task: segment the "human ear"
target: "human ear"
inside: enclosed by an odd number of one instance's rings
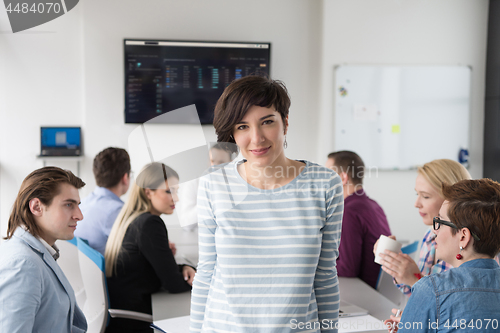
[[[342,183],[343,185],[347,185],[349,179],[347,173],[345,172],[340,172],[339,175],[341,177]]]
[[[32,214],[39,217],[43,215],[43,210],[41,201],[37,198],[34,198],[29,201],[29,207]]]
[[[151,189],[145,188],[147,189],[144,189],[146,197],[150,200],[151,200]]]
[[[285,119],[284,126],[284,135],[288,134],[287,133],[288,127],[288,115]]]
[[[465,249],[468,245],[472,239],[473,239],[469,229],[464,227],[457,233],[461,234],[459,235],[460,239],[460,245]]]
[[[130,182],[130,173],[125,173],[122,178],[121,181],[124,185],[128,187]]]

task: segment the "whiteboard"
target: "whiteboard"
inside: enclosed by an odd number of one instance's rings
[[[365,166],[381,169],[410,169],[435,159],[442,158],[458,160],[460,149],[468,149],[469,145],[470,95],[471,69],[466,66],[363,66],[345,65],[335,67],[335,77],[334,144],[335,150],[350,150],[356,152],[365,161]]]

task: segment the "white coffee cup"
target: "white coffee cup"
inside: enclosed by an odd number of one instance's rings
[[[378,242],[377,247],[377,249],[375,255],[375,259],[374,261],[379,264],[382,265],[381,259],[382,259],[379,255],[379,254],[384,252],[386,249],[396,253],[399,253],[401,249],[402,245],[401,243],[393,239],[383,235],[381,235]]]

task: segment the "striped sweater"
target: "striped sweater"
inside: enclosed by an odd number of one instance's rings
[[[262,190],[248,184],[238,173],[237,166],[242,161],[231,163],[201,178],[198,196],[199,243],[199,263],[193,286],[191,306],[190,332],[337,332],[335,325],[338,319],[339,291],[336,267],[340,237],[343,208],[342,184],[338,175],[331,170],[316,164],[305,161],[306,166],[298,176],[285,186],[270,190]]]

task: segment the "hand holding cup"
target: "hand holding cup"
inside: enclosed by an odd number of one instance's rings
[[[395,253],[399,253],[401,249],[402,245],[400,242],[396,241],[394,236],[389,236],[389,237],[382,235],[381,235],[374,247],[375,255],[375,262],[381,265],[383,265],[382,260],[382,256],[381,258],[380,253],[384,253],[385,249],[391,251]]]

